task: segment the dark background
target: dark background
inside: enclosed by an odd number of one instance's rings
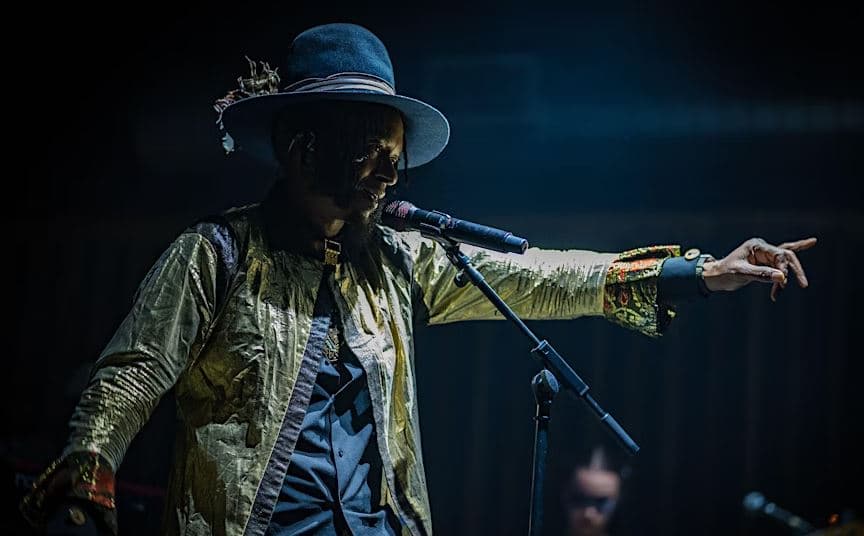
[[[642,446],[626,485],[617,526],[621,534],[784,533],[763,522],[745,520],[740,505],[743,494],[755,489],[819,526],[842,509],[863,509],[861,278],[864,221],[858,187],[864,162],[864,76],[858,51],[864,19],[861,8],[780,3],[714,6],[624,3],[585,7],[529,3],[464,7],[389,2],[303,5],[133,3],[104,8],[23,6],[5,16],[5,208],[9,217],[4,268],[7,284],[2,435],[4,516],[8,534],[19,530],[13,498],[63,447],[67,422],[90,366],[128,309],[135,287],[162,250],[185,226],[201,216],[261,198],[273,173],[240,155],[223,156],[211,104],[248,72],[244,55],[278,65],[294,35],[313,24],[342,21],[364,24],[390,47],[400,93],[422,98],[441,109],[452,123],[452,142],[439,159],[411,173],[411,186],[399,194],[420,205],[517,231],[537,246],[618,251],[646,244],[679,243],[723,255],[751,235],[777,242],[817,235],[820,245],[801,255],[812,286],[787,290],[772,304],[765,285],[687,305],[664,338],[654,341],[597,319],[533,323],[589,382],[595,395]],[[423,442],[436,532],[443,534],[515,534],[526,533],[534,408],[529,383],[537,368],[519,334],[503,323],[472,323],[420,330],[416,343]],[[170,457],[173,409],[169,396],[133,445],[120,472],[121,534],[155,534]],[[562,533],[561,485],[590,446],[608,439],[588,411],[570,395],[562,395],[554,408],[547,506],[548,534]]]

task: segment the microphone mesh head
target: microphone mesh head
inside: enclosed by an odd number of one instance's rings
[[[407,219],[410,210],[415,207],[407,201],[395,200],[387,204],[383,210],[381,220],[384,225],[391,227],[399,231],[403,231],[408,230]]]

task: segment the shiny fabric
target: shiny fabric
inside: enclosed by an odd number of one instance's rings
[[[129,444],[163,394],[175,384],[179,418],[177,454],[170,481],[164,534],[237,535],[246,533],[256,499],[267,491],[262,484],[286,415],[310,331],[316,294],[323,272],[323,262],[270,248],[257,205],[225,214],[240,233],[244,247],[238,272],[218,312],[215,304],[218,259],[212,244],[197,231],[184,232],[165,252],[143,282],[133,308],[103,352],[70,423],[72,431],[64,456],[79,452],[99,453],[116,471]],[[403,534],[431,534],[432,524],[421,450],[413,361],[413,330],[415,313],[429,324],[502,318],[477,289],[454,284],[455,271],[439,245],[415,233],[398,233],[382,227],[381,264],[383,287],[376,290],[346,262],[327,278],[344,326],[344,340],[366,371],[383,471],[382,495],[403,524]],[[641,269],[628,272],[627,261],[612,253],[530,249],[523,255],[501,254],[466,246],[462,248],[491,285],[525,319],[566,319],[612,311],[614,320],[652,334],[660,331],[645,320],[657,321],[656,304],[630,301],[648,309],[640,314],[617,315],[618,307],[605,308],[607,274],[630,274],[614,278],[615,285],[637,284],[656,297],[656,273],[666,250],[653,259],[650,252],[636,260]]]

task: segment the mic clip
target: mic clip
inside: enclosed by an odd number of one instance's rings
[[[447,255],[451,260],[455,259],[457,255],[461,254],[459,247],[460,243],[449,237],[443,233],[443,225],[440,227],[436,227],[427,223],[420,223],[417,227],[423,236],[434,240],[443,246]],[[469,283],[468,277],[463,267],[457,273],[454,277],[454,283],[461,288],[465,286]],[[432,211],[436,214],[443,215],[449,219],[449,215],[436,211]]]
[[[420,223],[417,227],[421,234],[422,235],[440,242],[444,237],[441,228],[425,223]]]
[[[442,238],[449,238],[444,236],[444,230],[446,227],[446,222],[448,222],[452,219],[450,215],[436,210],[433,210],[428,213],[443,217],[439,221],[439,227],[425,222],[418,225],[418,229],[421,233],[423,235],[436,240],[440,242]]]

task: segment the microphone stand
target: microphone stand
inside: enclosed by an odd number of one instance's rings
[[[629,454],[634,455],[639,451],[639,447],[613,417],[600,406],[588,392],[590,388],[576,373],[548,341],[539,339],[491,287],[480,272],[471,264],[470,259],[459,249],[460,243],[442,234],[441,230],[430,225],[422,225],[421,234],[437,241],[443,246],[448,258],[458,270],[453,282],[461,288],[470,283],[477,287],[504,316],[515,324],[534,346],[530,351],[541,363],[544,369],[534,377],[532,384],[537,404],[530,516],[529,521],[529,535],[538,536],[542,533],[543,510],[542,497],[545,473],[548,427],[552,402],[560,384],[578,396],[589,407]]]
[[[560,388],[559,384],[554,375],[545,368],[532,378],[532,389],[535,395],[536,407],[533,464],[532,469],[531,492],[529,523],[529,536],[539,536],[542,532],[544,514],[543,499],[543,486],[545,479],[546,460],[548,452],[548,428],[551,417],[551,405]]]

